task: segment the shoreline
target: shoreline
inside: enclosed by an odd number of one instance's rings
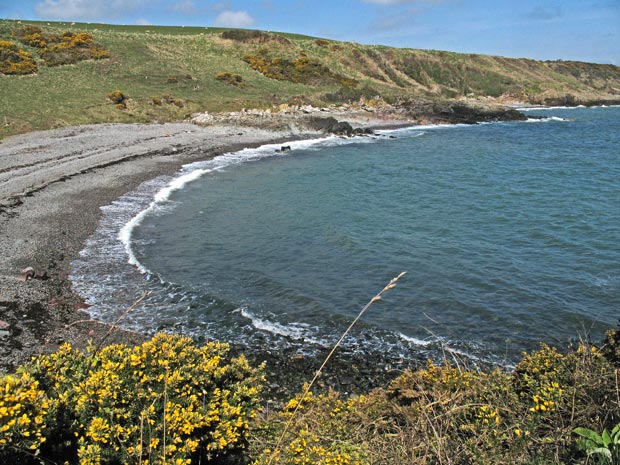
[[[54,352],[64,341],[83,349],[90,344],[139,343],[147,339],[146,335],[94,320],[85,310],[89,307],[70,282],[71,266],[97,228],[102,216],[101,207],[109,205],[145,182],[163,176],[174,176],[186,165],[247,148],[334,136],[365,136],[373,133],[427,125],[475,124],[479,122],[524,121],[527,117],[513,109],[494,106],[469,106],[456,102],[437,106],[428,102],[421,102],[406,111],[344,108],[340,109],[301,108],[283,113],[253,110],[236,114],[195,114],[192,123],[112,124],[85,125],[17,135],[0,141],[0,250],[4,253],[0,268],[0,371],[10,371],[37,354]],[[384,384],[407,368],[414,368],[425,362],[423,355],[407,360],[390,355],[369,354],[340,351],[338,356],[323,373],[319,389],[335,388],[343,393],[361,393]],[[309,357],[290,348],[272,349],[267,347],[245,354],[255,364],[267,362],[268,399],[284,399],[293,395],[313,376],[327,350],[316,348]],[[29,267],[43,279],[19,280],[20,272]],[[231,352],[240,354],[245,348],[232,345]]]
[[[11,371],[34,356],[55,351],[63,343],[67,342],[78,348],[85,348],[90,343],[139,343],[147,339],[146,335],[117,327],[109,334],[112,325],[91,319],[85,310],[89,307],[73,288],[69,278],[71,264],[96,229],[102,214],[100,207],[108,205],[144,182],[160,176],[177,174],[185,164],[208,160],[222,154],[265,145],[325,137],[325,133],[310,129],[285,131],[243,126],[220,125],[203,127],[187,123],[169,123],[145,125],[104,124],[73,127],[15,136],[0,142],[0,249],[4,258],[0,263],[0,372]],[[322,351],[318,349],[316,357],[307,357],[287,349],[273,351],[267,348],[261,353],[245,354],[255,363],[267,362],[269,399],[284,399],[298,391],[305,380],[311,378],[321,361]],[[396,376],[414,361],[398,360],[370,369],[362,354],[343,354],[322,381],[323,388],[335,387],[345,392],[362,392],[382,384],[386,377]],[[394,129],[416,125],[413,121],[373,119],[361,122],[367,129]],[[32,268],[45,279],[20,280],[20,271]],[[338,382],[335,375],[345,367],[348,373]],[[231,353],[241,353],[243,348],[231,347]]]
[[[107,332],[108,325],[89,321],[82,298],[73,292],[68,279],[71,261],[76,258],[96,228],[101,215],[100,208],[138,187],[143,182],[161,175],[174,174],[185,164],[214,157],[220,154],[266,143],[278,143],[311,134],[289,134],[250,128],[213,127],[203,128],[189,124],[164,124],[160,125],[104,125],[76,127],[17,136],[0,145],[0,247],[3,257],[0,267],[0,321],[0,368],[11,369],[38,353],[52,350],[64,341],[83,347],[90,339],[97,340]],[[29,266],[48,278],[19,281],[20,271]],[[138,335],[130,333],[119,336],[118,331],[107,341],[143,339]],[[14,156],[20,154],[19,162]]]

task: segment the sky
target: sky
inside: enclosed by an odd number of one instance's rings
[[[0,0],[0,18],[125,24],[234,27],[296,33],[337,40],[402,47],[443,50],[545,60],[573,60],[620,65],[620,0],[291,0],[226,1],[192,0]]]

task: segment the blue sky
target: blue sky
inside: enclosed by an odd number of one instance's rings
[[[100,22],[119,24],[137,24],[238,27],[298,33],[334,39],[364,43],[532,58],[544,60],[551,59],[577,60],[620,65],[620,0],[363,0],[261,0],[257,1],[153,0],[0,0],[0,18]]]

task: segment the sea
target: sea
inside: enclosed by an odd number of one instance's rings
[[[92,317],[112,323],[148,290],[148,297],[121,320],[124,327],[152,334],[161,330],[189,335],[199,340],[221,340],[248,348],[293,348],[305,355],[334,345],[362,308],[395,277],[406,272],[396,285],[368,308],[342,342],[343,348],[376,357],[455,358],[512,367],[525,351],[535,350],[543,343],[564,347],[582,340],[601,342],[606,330],[616,327],[620,316],[620,107],[576,108],[523,109],[528,121],[464,125],[422,126],[379,132],[373,136],[292,141],[286,153],[273,144],[241,151],[185,166],[178,174],[152,179],[104,208],[101,223],[72,267],[73,288],[87,299]]]

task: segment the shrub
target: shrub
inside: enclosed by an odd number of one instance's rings
[[[11,375],[0,377],[0,458],[5,460],[12,459],[12,462],[7,461],[3,463],[14,463],[30,456],[36,456],[46,439],[44,435],[48,420],[49,401],[44,391],[39,388],[39,382],[26,372],[19,375]]]
[[[272,34],[256,30],[234,29],[222,32],[221,37],[225,39],[243,43],[254,43],[261,44],[271,42],[275,42],[287,45],[291,45],[290,41],[284,37],[278,34]]]
[[[251,68],[272,79],[310,84],[314,85],[318,84],[339,83],[343,86],[348,87],[355,87],[358,81],[338,74],[333,72],[327,67],[319,62],[311,59],[302,51],[297,58],[290,60],[279,56],[271,57],[267,48],[263,47],[255,54],[247,54],[243,56],[243,60],[249,64]]]
[[[47,39],[43,33],[42,29],[40,27],[32,25],[25,25],[25,26],[13,29],[12,34],[13,37],[28,45],[33,47],[42,48],[47,45]]]
[[[332,391],[326,395],[315,396],[309,391],[300,406],[301,396],[291,400],[275,417],[272,421],[262,425],[262,429],[257,435],[254,452],[258,457],[253,465],[313,464],[322,465],[359,465],[367,463],[366,446],[355,442],[356,437],[348,429],[349,416],[359,406],[358,399],[345,401],[340,399],[337,393]],[[293,420],[288,432],[282,437],[284,425]],[[296,409],[307,416],[291,417]]]
[[[119,104],[125,106],[125,101],[126,103],[127,97],[120,90],[116,90],[111,92],[106,96],[114,103],[114,104],[119,105]]]
[[[183,100],[174,98],[172,95],[168,94],[164,94],[163,96],[162,94],[162,99],[168,104],[174,105],[180,108],[182,108],[185,106],[185,102]]]
[[[254,417],[257,406],[258,385],[261,379],[260,372],[251,368],[244,357],[232,359],[228,365],[222,364],[229,348],[224,344],[210,343],[201,348],[196,348],[189,338],[159,334],[151,341],[136,347],[112,346],[105,348],[97,357],[97,363],[86,380],[77,388],[76,412],[85,431],[81,437],[79,454],[83,463],[96,463],[101,460],[137,463],[148,459],[150,464],[165,463],[187,463],[195,456],[224,456],[237,451],[245,445],[250,419]]]
[[[197,348],[189,338],[158,333],[153,339],[138,346],[114,345],[97,352],[91,349],[86,354],[65,344],[55,354],[38,357],[20,369],[20,375],[1,378],[0,405],[0,458],[9,457],[16,463],[35,463],[39,460],[50,463],[111,464],[169,464],[214,463],[238,455],[246,445],[250,421],[257,414],[259,389],[263,381],[262,369],[252,368],[244,357],[228,358],[228,345],[218,343],[209,343]],[[23,454],[23,460],[16,462],[16,454]]]
[[[101,59],[110,57],[109,52],[102,46],[96,43],[92,35],[86,32],[78,33],[67,31],[61,35],[44,33],[38,26],[25,26],[13,30],[13,36],[22,42],[33,47],[39,48],[39,54],[47,66],[53,66],[76,63],[76,62],[88,59]]]
[[[233,74],[229,72],[223,72],[216,75],[216,79],[223,82],[236,87],[244,87],[243,77],[238,74]]]
[[[438,365],[430,362],[421,369],[405,372],[384,389],[378,389],[367,395],[341,401],[335,393],[305,399],[296,417],[292,418],[292,412],[299,403],[299,398],[294,399],[279,412],[262,419],[262,425],[251,448],[258,465],[270,463],[334,463],[335,454],[326,459],[328,453],[339,454],[340,463],[370,463],[374,465],[455,463],[486,464],[580,463],[585,457],[577,448],[574,430],[611,431],[620,421],[620,409],[617,384],[618,370],[593,346],[582,345],[564,354],[547,346],[524,356],[513,372],[487,371],[448,364]],[[282,435],[286,423],[290,423],[289,433]]]
[[[31,74],[36,72],[38,68],[31,55],[27,51],[20,49],[14,42],[0,40],[0,73],[8,75],[18,75]]]
[[[606,333],[606,337],[604,341],[601,349],[601,353],[612,363],[617,367],[620,368],[620,321],[618,324],[618,329],[610,330]]]

